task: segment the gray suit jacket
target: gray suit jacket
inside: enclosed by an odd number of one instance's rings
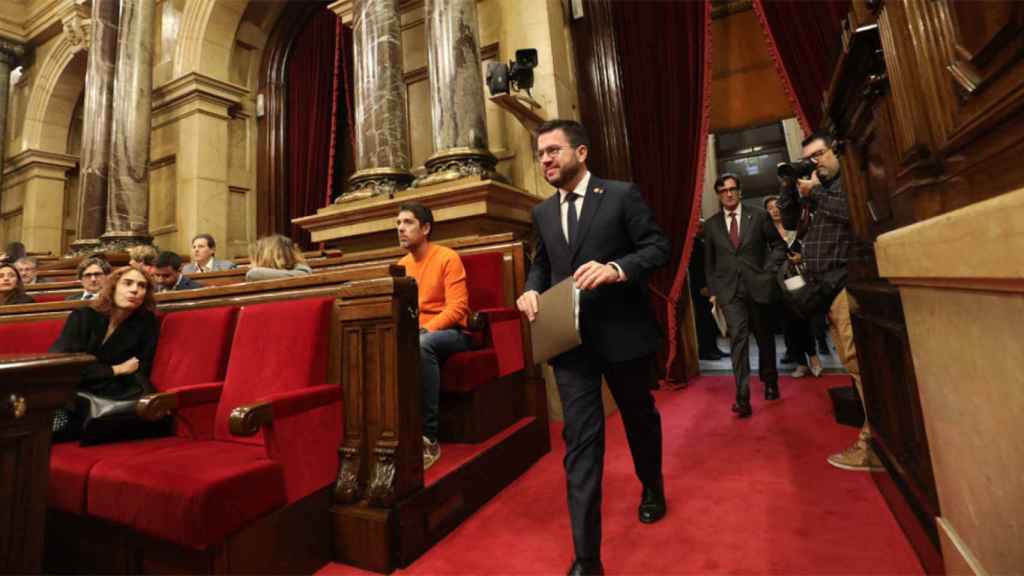
[[[705,222],[705,268],[708,287],[711,295],[715,296],[720,306],[727,304],[735,299],[740,281],[754,301],[764,304],[777,300],[776,273],[786,257],[786,246],[766,211],[744,204],[740,218],[740,243],[738,248],[734,248],[730,240],[724,211],[720,211]]]
[[[219,260],[215,258],[212,261],[212,270],[214,271],[229,270],[237,268],[237,265],[233,262],[225,260]],[[181,272],[184,273],[194,273],[199,272],[198,266],[193,262],[189,262],[182,267]]]

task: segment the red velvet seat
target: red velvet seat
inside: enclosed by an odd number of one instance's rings
[[[213,547],[254,520],[283,505],[293,503],[331,484],[337,471],[342,425],[340,385],[324,385],[333,298],[317,298],[245,306],[239,314],[225,380],[216,400],[212,440],[186,440],[183,444],[160,452],[139,455],[124,461],[101,461],[89,472],[87,513],[129,527],[144,534],[195,549]],[[252,436],[235,436],[229,428],[230,414],[236,407],[269,402],[273,420]]]
[[[28,353],[45,353],[58,337],[63,327],[64,319],[51,319],[32,322],[0,323],[0,352],[21,354]]]
[[[156,391],[165,391],[192,385],[223,380],[231,344],[237,312],[236,307],[219,307],[178,312],[162,315],[161,331],[150,379]],[[176,435],[172,437],[83,447],[75,443],[54,444],[50,457],[49,502],[50,507],[78,514],[86,514],[87,477],[97,463],[104,461],[114,466],[140,454],[152,454],[183,445],[190,438],[208,438],[212,436],[213,407],[201,407],[181,410],[176,416]]]
[[[518,310],[505,306],[504,255],[499,252],[460,255],[466,271],[470,309],[485,318],[483,330],[474,334],[473,350],[452,355],[443,364],[441,374],[442,395],[439,432],[442,440],[457,442],[481,442],[518,420],[522,413],[524,389],[522,376],[525,363],[521,335],[521,317]]]
[[[506,306],[503,276],[503,254],[496,252],[460,255],[466,272],[470,308],[475,312],[483,314],[487,317],[487,328],[485,334],[475,334],[474,350],[453,355],[447,359],[442,369],[442,390],[449,392],[470,392],[481,385],[521,370],[524,366],[521,335],[520,315],[518,310]]]
[[[30,294],[36,303],[64,301],[67,294],[39,293]]]

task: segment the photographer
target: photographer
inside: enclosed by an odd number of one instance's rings
[[[863,395],[850,316],[851,310],[856,308],[856,303],[845,290],[845,278],[852,238],[850,228],[849,207],[840,176],[840,165],[832,135],[816,132],[802,142],[803,161],[813,163],[815,168],[808,177],[803,177],[801,164],[780,167],[780,176],[785,176],[783,167],[797,179],[782,178],[787,182],[777,204],[787,228],[806,227],[801,253],[790,258],[796,262],[802,262],[809,281],[843,287],[827,309],[832,337],[844,365],[851,376],[863,402]],[[849,470],[865,470],[880,469],[880,464],[869,444],[870,429],[866,419],[854,446],[828,457],[828,462],[839,468]],[[805,210],[811,215],[809,222],[804,214]]]

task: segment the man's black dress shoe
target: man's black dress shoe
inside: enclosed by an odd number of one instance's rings
[[[780,396],[777,382],[772,384],[765,384],[764,395],[766,400],[778,400]]]
[[[568,576],[602,576],[604,573],[602,563],[598,560],[583,560],[575,559],[568,572]]]
[[[738,418],[744,418],[752,416],[752,407],[748,404],[741,404],[737,403],[732,405],[732,411],[737,414]]]
[[[782,357],[779,362],[782,364],[792,364],[796,363],[796,360],[790,356],[789,357],[788,353]]]
[[[640,522],[648,524],[656,522],[665,516],[667,508],[666,501],[664,494],[663,485],[652,489],[645,486],[643,489],[641,501],[638,510],[639,518]]]

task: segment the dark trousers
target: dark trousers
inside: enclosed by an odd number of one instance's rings
[[[552,362],[563,409],[564,421],[563,437],[566,447],[565,464],[569,510],[576,558],[586,560],[600,560],[602,482],[605,446],[605,421],[601,390],[601,376],[605,378],[622,417],[636,473],[642,484],[650,487],[659,486],[661,481],[662,443],[661,420],[650,389],[655,379],[653,356],[619,363],[604,363],[580,347],[559,357]]]
[[[420,333],[421,382],[423,387],[422,407],[423,419],[423,435],[432,441],[436,441],[438,437],[440,378],[440,367],[449,356],[458,352],[466,351],[470,348],[471,338],[460,329],[448,329],[431,332]]]
[[[749,381],[750,375],[749,346],[751,332],[756,338],[759,350],[759,377],[765,385],[777,384],[778,376],[776,361],[775,342],[769,322],[769,305],[756,303],[742,287],[731,302],[724,305],[723,309],[726,319],[731,346],[731,357],[733,371],[736,382],[736,403],[749,405],[750,397]]]
[[[799,365],[807,365],[809,357],[817,356],[817,350],[815,340],[812,332],[811,321],[800,317],[786,307],[786,313],[787,331],[789,335],[789,341],[787,350],[791,358]]]

